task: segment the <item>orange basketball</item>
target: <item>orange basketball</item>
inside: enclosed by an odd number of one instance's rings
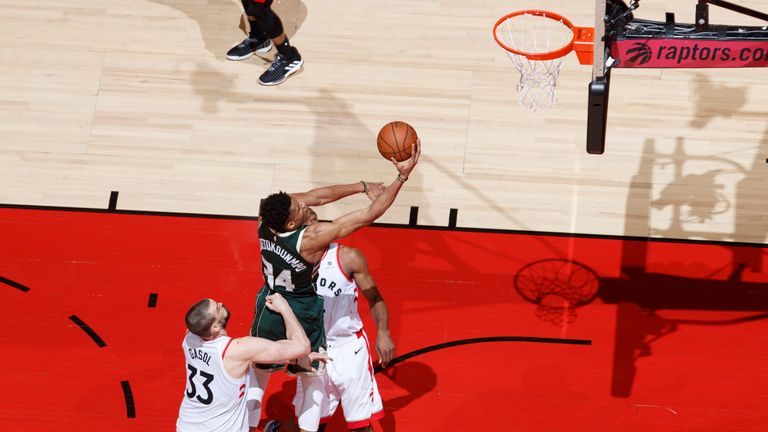
[[[377,138],[377,146],[380,154],[389,161],[393,157],[398,161],[402,161],[408,159],[411,155],[412,151],[412,147],[418,137],[413,127],[407,123],[400,121],[394,121],[385,125],[380,131]]]

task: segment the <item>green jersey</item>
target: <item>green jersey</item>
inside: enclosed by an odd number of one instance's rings
[[[299,252],[301,241],[307,227],[306,226],[294,231],[283,233],[275,233],[264,225],[260,224],[258,233],[260,241],[263,276],[266,284],[270,289],[289,296],[313,296],[317,293],[314,285],[314,278],[317,274],[314,270],[314,264],[310,263],[302,258]]]

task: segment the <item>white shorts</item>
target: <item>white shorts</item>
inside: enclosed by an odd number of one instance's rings
[[[329,421],[340,402],[342,407],[348,428],[353,429],[367,426],[371,420],[383,417],[383,405],[374,376],[367,336],[361,331],[341,344],[329,344],[328,354],[333,360],[326,363],[326,374],[317,377],[299,376],[297,382],[297,389],[294,403],[296,415],[300,428],[309,431],[317,431],[320,424]]]

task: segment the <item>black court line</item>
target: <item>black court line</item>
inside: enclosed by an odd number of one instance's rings
[[[2,283],[17,289],[23,292],[26,292],[30,291],[30,288],[22,284],[6,278],[0,276],[0,283]]]
[[[47,206],[37,205],[25,205],[0,203],[0,208],[28,210],[77,212],[88,213],[100,213],[121,214],[147,216],[181,217],[186,218],[214,219],[237,220],[248,220],[257,221],[259,217],[216,214],[194,213],[153,211],[135,210],[111,210],[100,208]]]
[[[433,345],[410,352],[394,358],[386,367],[390,367],[394,365],[417,356],[431,352],[457,346],[481,343],[506,342],[523,342],[546,343],[557,344],[580,345],[592,345],[592,340],[536,337],[518,336],[498,336],[494,337],[488,337],[464,339]],[[378,373],[384,369],[380,364],[374,368],[374,373]]]
[[[449,218],[448,227],[451,228],[456,228],[457,224],[457,219],[458,209],[452,207],[449,211]]]
[[[547,237],[587,238],[626,241],[638,241],[650,243],[666,243],[712,245],[728,247],[750,247],[764,249],[768,249],[768,244],[757,242],[736,242],[717,240],[682,239],[601,234],[556,232],[527,230],[517,230],[493,228],[465,227],[456,227],[383,223],[372,223],[371,227],[406,229],[415,229],[429,231],[440,231],[526,235]],[[58,211],[119,214],[145,216],[181,217],[188,218],[258,221],[258,216],[243,216],[216,214],[166,212],[154,211],[122,210],[112,210],[93,208],[46,206],[9,204],[0,203],[0,208],[40,211]],[[418,216],[418,207],[411,207],[411,219]]]
[[[117,210],[117,204],[119,193],[118,191],[111,191],[108,206],[108,210],[113,211]]]
[[[410,208],[409,221],[408,226],[413,227],[417,226],[418,224],[418,216],[419,208],[416,206],[411,206]]]
[[[104,341],[94,330],[78,317],[76,315],[72,315],[68,318],[81,328],[101,349],[107,345]]]
[[[157,304],[158,293],[151,293],[149,294],[148,303],[148,308],[155,308]]]
[[[130,418],[135,418],[136,416],[135,405],[132,392],[129,381],[122,381],[120,382],[123,392],[125,401],[127,417]]]

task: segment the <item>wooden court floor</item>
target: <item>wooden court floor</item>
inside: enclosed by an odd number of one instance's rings
[[[223,53],[243,37],[237,0],[129,0],[109,3],[99,0],[0,2],[0,203],[105,208],[111,191],[120,191],[119,209],[255,216],[260,198],[276,190],[299,191],[322,185],[367,180],[391,181],[394,170],[375,152],[375,134],[384,123],[400,118],[416,126],[424,145],[423,162],[383,222],[407,223],[410,206],[419,206],[423,224],[446,225],[451,208],[458,210],[458,226],[702,239],[762,243],[766,235],[766,165],[768,130],[765,103],[768,90],[763,70],[618,70],[614,73],[606,155],[592,156],[585,153],[587,87],[591,72],[570,56],[559,79],[559,103],[546,113],[528,113],[515,104],[516,71],[491,36],[491,25],[505,12],[534,6],[559,11],[579,25],[594,25],[594,6],[591,1],[447,0],[327,0],[320,2],[284,0],[276,6],[290,37],[307,61],[303,71],[274,89],[256,83],[268,60],[227,61]],[[665,11],[675,12],[680,23],[693,20],[694,2],[686,0],[643,0],[637,16],[663,21]],[[320,216],[326,219],[366,204],[362,199],[323,208]],[[754,23],[749,19],[712,7],[712,23]],[[757,10],[768,8],[765,0],[740,1]]]

